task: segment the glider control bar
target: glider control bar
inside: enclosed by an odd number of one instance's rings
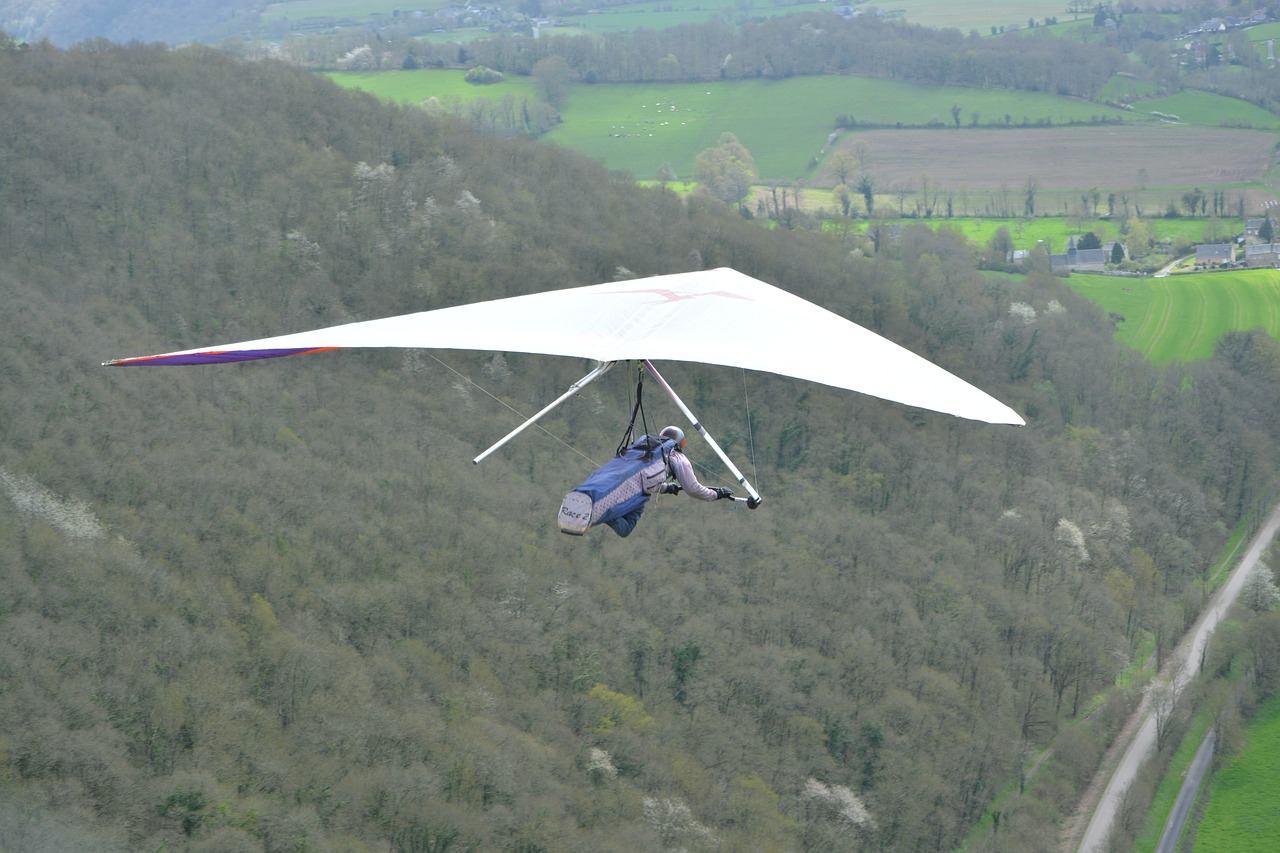
[[[478,464],[494,452],[516,437],[570,397],[577,393],[588,384],[606,373],[617,363],[611,361],[598,363],[596,367],[577,382],[570,386],[566,392],[485,451],[473,459],[473,463]]]
[[[708,444],[748,493],[748,498],[735,498],[735,500],[744,500],[750,509],[755,509],[762,503],[763,499],[728,456],[720,447],[697,418],[655,368],[649,360],[645,359],[643,363],[648,372],[655,378],[664,390]]]

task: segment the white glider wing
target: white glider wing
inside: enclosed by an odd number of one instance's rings
[[[756,370],[804,379],[897,402],[990,423],[1023,424],[1023,419],[1005,404],[927,360],[850,321],[779,288],[727,268],[659,276],[512,297],[250,341],[108,362],[112,366],[223,363],[355,347],[398,347],[504,351],[583,357],[604,363],[641,359],[697,362]]]

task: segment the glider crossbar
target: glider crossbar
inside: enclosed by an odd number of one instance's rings
[[[494,452],[516,437],[528,428],[534,425],[538,420],[575,394],[588,384],[606,373],[617,363],[615,361],[597,363],[596,367],[570,387],[567,391],[482,453],[473,459],[473,463],[478,464]]]
[[[755,509],[762,503],[763,499],[733,462],[708,432],[698,419],[660,374],[649,360],[645,359],[643,363],[647,371],[651,374],[716,454],[724,463],[737,480],[748,493],[749,498],[735,498],[735,500],[745,500],[749,508]]]

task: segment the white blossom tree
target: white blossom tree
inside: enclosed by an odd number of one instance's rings
[[[1275,582],[1270,568],[1260,560],[1246,579],[1241,589],[1241,600],[1247,607],[1256,612],[1266,612],[1275,608],[1280,601],[1280,591]]]

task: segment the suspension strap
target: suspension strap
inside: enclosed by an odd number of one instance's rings
[[[637,373],[637,380],[635,402],[631,412],[630,418],[621,440],[615,452],[615,456],[622,456],[635,440],[635,425],[638,414],[641,418],[642,424],[647,435],[647,422],[644,417],[642,401],[643,381],[644,373],[643,366],[640,366]]]

